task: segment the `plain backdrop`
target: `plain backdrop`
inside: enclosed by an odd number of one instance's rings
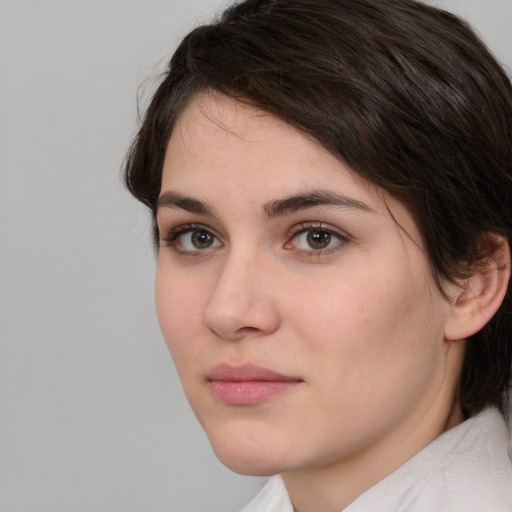
[[[205,21],[227,3],[219,0],[0,0],[0,497],[0,512],[234,512],[240,509],[261,486],[261,479],[236,476],[217,462],[204,435],[185,402],[170,357],[160,335],[154,311],[153,286],[155,263],[147,214],[123,189],[119,175],[123,157],[137,126],[137,97],[147,98],[177,43],[198,21]],[[434,2],[469,18],[504,64],[512,68],[512,0],[449,0]]]

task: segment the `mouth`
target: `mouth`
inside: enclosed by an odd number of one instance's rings
[[[280,374],[267,368],[249,364],[234,366],[226,364],[220,364],[213,367],[207,376],[213,398],[224,405],[254,405],[265,401],[276,395],[286,392],[303,381],[298,378]]]

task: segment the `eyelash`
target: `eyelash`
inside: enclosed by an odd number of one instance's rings
[[[202,232],[207,233],[213,236],[216,241],[220,239],[214,234],[210,228],[200,224],[184,224],[170,230],[165,236],[159,235],[160,243],[161,247],[171,247],[177,254],[194,257],[200,256],[202,251],[199,249],[195,251],[185,250],[180,243],[180,237],[187,234],[197,232]]]
[[[169,247],[180,255],[194,257],[203,256],[207,249],[212,249],[223,245],[220,239],[214,234],[210,228],[200,224],[183,224],[171,230],[165,235],[159,235],[160,243],[161,247]],[[291,245],[293,240],[302,234],[310,232],[318,232],[334,238],[338,240],[334,247],[302,249],[294,248],[301,256],[312,257],[320,257],[336,251],[349,240],[348,236],[338,230],[328,227],[318,222],[303,222],[293,227],[287,234],[288,239],[284,246],[285,250],[295,250]],[[195,233],[193,232],[210,234],[218,244],[201,249],[191,250],[184,249],[180,242],[180,238],[185,235]]]
[[[311,257],[321,257],[332,253],[340,249],[343,245],[349,241],[348,235],[335,229],[326,226],[319,222],[304,222],[293,227],[289,232],[289,238],[284,247],[289,250],[294,249],[290,246],[292,240],[297,238],[299,235],[311,232],[316,232],[324,234],[339,240],[333,247],[314,249],[296,249],[302,256]]]

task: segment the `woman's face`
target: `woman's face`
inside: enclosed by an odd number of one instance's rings
[[[417,227],[405,207],[382,190],[360,178],[325,149],[280,120],[217,94],[196,98],[182,114],[172,134],[165,159],[157,220],[161,238],[156,283],[156,298],[159,321],[191,405],[220,459],[235,471],[251,474],[270,474],[315,468],[379,454],[391,459],[437,436],[450,411],[460,355],[442,335],[451,308],[433,284]]]

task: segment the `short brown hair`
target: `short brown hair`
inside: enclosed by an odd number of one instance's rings
[[[312,137],[365,178],[393,194],[409,208],[421,232],[435,278],[459,279],[485,257],[481,241],[486,232],[498,234],[510,242],[512,238],[512,87],[504,71],[468,25],[454,15],[413,0],[248,0],[228,8],[215,23],[198,27],[185,37],[172,57],[167,73],[153,98],[126,160],[125,175],[127,188],[155,214],[165,152],[173,126],[185,106],[199,93],[213,90],[277,116]],[[459,387],[459,400],[467,417],[492,404],[504,409],[511,376],[512,354],[512,292],[509,286],[503,305],[491,321],[468,341]]]

